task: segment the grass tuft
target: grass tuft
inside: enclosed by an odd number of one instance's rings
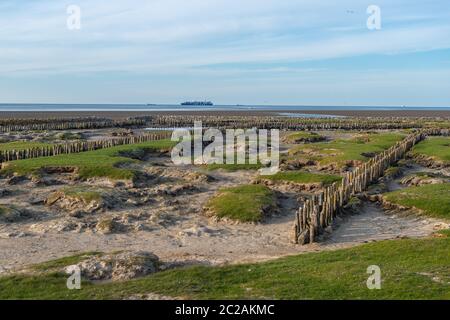
[[[78,199],[82,200],[84,203],[88,204],[93,201],[98,201],[102,200],[102,193],[94,189],[88,189],[84,187],[76,187],[70,186],[72,187],[65,187],[58,192],[61,192],[66,196],[71,198]]]
[[[299,132],[295,132],[287,135],[283,140],[287,143],[291,143],[296,144],[294,143],[309,142],[316,142],[325,140],[325,137],[322,136],[314,132],[309,132],[301,131]]]
[[[242,222],[257,222],[262,220],[264,215],[264,210],[266,207],[275,205],[275,197],[273,192],[268,187],[254,184],[256,185],[244,185],[236,187],[226,188],[222,189],[218,195],[210,199],[206,207],[211,210],[217,218],[228,218]]]

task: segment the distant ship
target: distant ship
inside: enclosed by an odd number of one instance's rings
[[[187,101],[182,103],[181,104],[181,105],[186,106],[213,106],[214,104],[210,101]]]

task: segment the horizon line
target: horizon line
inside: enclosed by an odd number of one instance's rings
[[[231,103],[225,104],[215,104],[211,106],[198,105],[194,105],[191,107],[199,107],[212,108],[220,106],[262,107],[347,107],[351,108],[358,107],[381,108],[450,108],[450,104],[448,105],[394,105],[366,105],[354,104],[350,105],[330,104],[327,105],[321,104],[316,105],[312,104],[249,104]],[[27,105],[31,106],[35,105],[56,106],[60,105],[65,106],[81,105],[82,106],[150,106],[148,107],[157,106],[174,106],[187,107],[180,104],[182,103],[109,103],[105,102],[99,103],[77,103],[73,102],[69,103],[57,103],[39,102],[31,103],[27,102],[23,103],[21,102],[0,102],[0,106],[17,105]]]

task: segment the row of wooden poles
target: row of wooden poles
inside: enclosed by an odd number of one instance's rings
[[[112,128],[114,127],[119,128],[124,127],[145,126],[147,122],[147,118],[130,118],[122,120],[114,120],[102,118],[89,117],[85,118],[72,118],[50,119],[4,119],[0,120],[0,132],[32,131],[35,130],[65,130],[88,129]]]
[[[334,129],[353,130],[388,129],[398,129],[419,128],[423,127],[423,122],[431,119],[425,118],[424,120],[400,117],[384,117],[362,118],[355,117],[335,118],[300,118],[273,116],[243,116],[211,115],[155,115],[151,116],[132,117],[122,120],[112,120],[107,118],[93,117],[63,118],[35,119],[0,119],[0,132],[28,131],[37,130],[60,130],[83,129],[95,129],[115,127],[140,127],[144,126],[163,127],[191,127],[194,121],[202,121],[204,127],[213,127],[221,129],[248,128],[294,130],[330,130]]]
[[[428,136],[450,136],[450,129],[444,129],[434,128],[430,128],[422,131]]]
[[[12,150],[0,151],[0,163],[9,161],[34,158],[53,156],[61,154],[69,154],[108,148],[116,146],[140,143],[171,138],[171,131],[165,132],[151,133],[134,136],[120,137],[116,138],[91,141],[82,141],[72,142],[41,147],[36,147],[20,150]]]
[[[391,165],[403,157],[414,145],[422,140],[427,136],[450,136],[450,129],[433,128],[410,134],[403,140],[397,143],[387,150],[379,154],[354,170],[345,174],[341,183],[334,183],[309,199],[304,202],[303,206],[298,209],[294,225],[295,242],[299,244],[313,243],[324,229],[332,224],[334,219],[344,205],[347,204],[352,196],[365,190],[368,185],[383,175],[385,170]]]
[[[352,171],[346,172],[341,183],[336,182],[317,193],[303,203],[303,206],[298,209],[294,225],[295,242],[301,244],[312,243],[316,241],[318,235],[326,228],[332,224],[334,219],[344,205],[347,204],[351,197],[365,190],[370,184],[383,175],[384,171],[391,165],[395,163],[405,155],[408,150],[426,136],[425,132],[421,131],[409,135],[403,140],[371,159],[362,165],[357,167]]]
[[[422,128],[422,123],[416,119],[402,118],[338,118],[297,118],[264,116],[248,116],[244,117],[234,116],[195,116],[161,115],[150,117],[148,125],[155,127],[191,127],[194,121],[202,121],[203,127],[213,127],[221,129],[244,128],[274,129],[289,130],[323,130],[336,129],[353,130],[388,129],[397,129]]]

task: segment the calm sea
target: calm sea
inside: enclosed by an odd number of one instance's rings
[[[287,106],[281,105],[225,105],[203,106],[187,106],[164,104],[154,104],[150,105],[142,104],[0,104],[0,111],[247,111],[274,111],[281,110],[285,111],[326,110],[357,110],[370,111],[409,110],[450,110],[450,107],[414,107],[384,106],[380,107],[372,106],[295,106],[291,105]]]

